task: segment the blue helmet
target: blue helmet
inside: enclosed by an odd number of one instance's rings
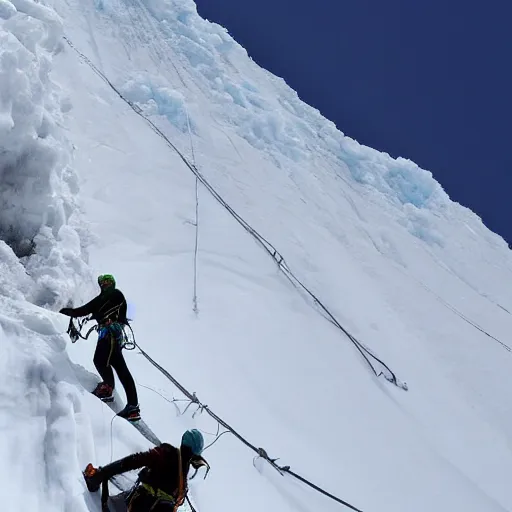
[[[204,446],[204,440],[203,436],[200,431],[196,429],[188,430],[183,434],[181,445],[189,447],[194,455],[199,455],[202,453]]]

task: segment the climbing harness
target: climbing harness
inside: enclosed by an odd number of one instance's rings
[[[188,498],[188,489],[186,485],[183,469],[183,465],[181,449],[177,447],[178,455],[179,481],[178,486],[174,494],[170,494],[141,481],[141,476],[147,469],[146,467],[140,472],[137,480],[129,491],[123,491],[122,487],[117,484],[114,477],[110,479],[122,492],[126,494],[125,499],[129,512],[136,501],[137,497],[143,492],[155,499],[154,503],[149,510],[151,511],[160,504],[166,504],[172,507],[173,512],[176,512],[184,503],[186,499],[190,505],[192,510],[194,509]],[[207,462],[202,458],[199,462],[195,460],[190,462],[192,464],[210,467]],[[86,469],[84,476],[89,469],[90,464]]]
[[[70,317],[67,332],[73,344],[80,339],[87,340],[93,331],[97,331],[100,339],[107,333],[101,331],[105,329],[111,332],[115,335],[122,349],[129,350],[134,350],[136,346],[135,336],[132,328],[129,322],[125,324],[117,322],[110,322],[102,325],[96,324],[89,328],[85,335],[82,334],[82,331],[88,322],[92,321],[92,316],[81,319],[76,319],[77,325],[75,325],[74,319]],[[117,332],[113,333],[112,330],[114,325],[121,327],[118,332],[116,327]]]

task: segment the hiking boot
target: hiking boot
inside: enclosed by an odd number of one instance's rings
[[[114,400],[113,393],[113,388],[109,385],[107,383],[101,382],[101,384],[100,382],[92,393],[93,394],[105,402],[111,402]]]
[[[140,413],[140,409],[138,405],[129,405],[128,403],[124,409],[117,414],[119,416],[129,421],[137,421],[141,419]]]

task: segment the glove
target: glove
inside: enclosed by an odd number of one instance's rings
[[[73,312],[73,308],[63,308],[58,312],[60,313],[67,316],[71,316],[72,312]]]
[[[84,478],[88,489],[90,492],[94,492],[98,491],[100,487],[103,480],[103,476],[101,468],[96,468],[90,463],[89,463],[83,473]]]

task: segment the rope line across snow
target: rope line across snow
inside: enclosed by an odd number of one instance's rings
[[[356,512],[363,512],[354,506],[329,492],[291,470],[290,466],[281,466],[277,464],[277,459],[270,458],[265,449],[257,447],[246,439],[231,426],[211,410],[208,405],[202,403],[198,398],[196,394],[189,391],[181,384],[164,368],[152,358],[137,344],[136,345],[143,356],[187,397],[191,403],[196,404],[201,412],[205,412],[211,416],[217,423],[227,430],[219,435],[216,440],[207,447],[208,448],[214,444],[224,433],[229,432],[254,452],[256,453],[257,457],[263,458],[267,462],[283,476],[287,474],[300,481],[316,491],[344,506]]]
[[[207,180],[194,164],[190,162],[184,155],[169,139],[143,112],[139,106],[128,100],[98,68],[92,63],[88,57],[78,50],[68,38],[64,36],[64,40],[95,73],[125,102],[132,108],[134,112],[145,120],[153,131],[164,140],[169,147],[176,153],[187,167],[213,196],[233,217],[261,246],[275,261],[284,275],[293,285],[296,289],[304,291],[330,322],[343,332],[354,345],[371,369],[375,376],[380,377],[381,375],[394,385],[407,391],[407,384],[399,380],[389,366],[376,356],[356,338],[345,329],[318,297],[301,282],[290,269],[281,253],[264,237],[247,222],[230,206]],[[376,370],[376,365],[382,366],[380,371]]]

